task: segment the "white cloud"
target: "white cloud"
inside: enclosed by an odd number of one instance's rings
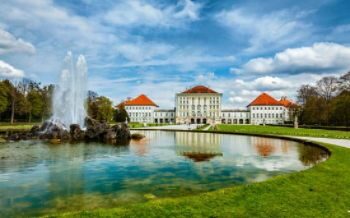
[[[160,56],[168,55],[174,48],[173,46],[167,44],[150,42],[146,43],[143,42],[139,43],[124,43],[118,46],[117,47],[117,51],[127,59],[127,60],[132,61],[138,63],[155,58],[155,57]]]
[[[24,76],[24,72],[21,70],[17,69],[11,65],[1,60],[0,61],[0,77],[9,78],[19,78]]]
[[[245,102],[245,99],[244,98],[239,96],[234,96],[236,97],[229,97],[229,101],[233,103],[241,103]]]
[[[35,48],[31,43],[27,42],[20,38],[17,38],[10,33],[0,28],[0,54],[15,53],[26,53],[31,54],[35,53]]]
[[[277,90],[286,89],[293,86],[290,83],[278,77],[264,76],[266,77],[262,77],[255,79],[252,83],[253,87],[254,87],[258,90]]]
[[[231,63],[236,60],[234,56],[214,56],[206,54],[202,51],[195,48],[189,49],[191,48],[175,48],[169,48],[172,54],[168,54],[168,52],[152,53],[154,52],[149,53],[142,49],[135,47],[135,51],[129,50],[119,50],[123,56],[127,58],[129,61],[122,63],[117,64],[113,63],[92,66],[95,68],[119,68],[142,67],[150,67],[177,66],[179,71],[187,71],[198,70],[198,67],[205,64],[215,65],[219,65],[225,63]],[[146,54],[153,54],[151,55],[147,55],[147,58],[141,56],[143,51],[145,55]],[[129,47],[132,48],[133,44]],[[128,46],[124,48],[128,48]],[[139,59],[136,57],[140,57]],[[136,60],[132,60],[132,58]]]
[[[197,75],[196,78],[196,79],[198,82],[206,84],[208,81],[216,79],[215,73],[213,72],[209,72],[207,73],[202,73]]]
[[[248,37],[249,43],[248,52],[257,52],[255,51],[270,49],[286,45],[305,38],[309,33],[311,26],[301,21],[301,18],[308,14],[304,12],[295,13],[294,11],[283,10],[261,15],[259,14],[254,14],[242,8],[237,8],[239,9],[225,10],[220,12],[215,17],[218,22],[229,29],[232,33],[236,34],[237,33],[244,37]]]
[[[350,66],[349,62],[350,58],[350,47],[334,43],[326,43],[322,42],[313,44],[311,47],[291,48],[278,53],[274,57],[266,58],[256,58],[249,61],[241,69],[235,72],[254,73],[281,73],[285,72],[292,73],[301,73],[307,71],[314,72],[336,70],[348,70]]]
[[[124,1],[117,5],[104,16],[104,19],[108,22],[118,26],[135,27],[133,26],[170,27],[178,26],[183,23],[198,20],[201,7],[200,3],[195,3],[190,0],[183,0],[179,1],[177,5],[163,7],[150,4],[144,1],[138,0],[133,1]]]

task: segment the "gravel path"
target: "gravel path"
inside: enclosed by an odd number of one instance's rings
[[[348,139],[342,139],[324,138],[310,137],[292,136],[286,136],[288,137],[301,139],[310,141],[314,141],[319,142],[332,144],[337,145],[343,147],[350,148],[350,140]]]
[[[183,124],[185,125],[172,125],[160,126],[146,127],[136,128],[134,129],[143,130],[153,129],[166,130],[192,130],[197,129],[198,125],[196,124],[187,124],[189,125]]]

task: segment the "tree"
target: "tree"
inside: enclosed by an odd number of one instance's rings
[[[349,72],[341,76],[338,81],[338,87],[340,91],[346,91],[350,92],[350,70]]]
[[[325,77],[318,81],[317,84],[317,90],[321,98],[320,99],[320,105],[322,114],[321,119],[322,117],[321,121],[327,125],[329,125],[329,123],[331,115],[331,101],[332,99],[336,94],[338,90],[338,80],[336,77],[330,76],[332,77]]]
[[[31,122],[32,120],[32,116],[39,117],[41,117],[43,113],[44,107],[44,103],[41,90],[33,89],[28,93],[27,99],[31,104],[29,116],[29,120],[27,121]]]
[[[332,102],[333,110],[332,117],[337,124],[340,125],[344,125],[348,127],[350,124],[350,91],[343,91],[337,96],[336,96]]]
[[[328,103],[331,99],[336,93],[338,89],[338,79],[335,77],[331,76],[329,77],[325,77],[318,81],[317,84],[317,90],[320,96],[322,96]]]
[[[43,108],[41,118],[42,122],[43,121],[45,117],[46,118],[50,116],[51,116],[52,110],[52,99],[54,87],[54,85],[50,84],[51,85],[44,86],[42,90],[41,89],[42,94],[41,95],[43,103]]]
[[[303,85],[299,88],[298,93],[298,97],[297,95],[298,102],[301,106],[300,119],[302,123],[306,123],[310,124],[310,123],[314,124],[318,122],[317,115],[319,112],[318,102],[319,98],[316,88],[312,86],[308,85]]]
[[[114,111],[112,106],[112,102],[106,97],[102,96],[92,98],[91,99],[89,95],[88,102],[88,114],[91,118],[96,119],[102,121],[111,121],[113,117],[113,113]]]
[[[114,111],[114,116],[113,118],[115,122],[123,122],[128,121],[129,123],[130,119],[129,116],[126,110],[125,111],[125,106],[122,104],[120,104]]]
[[[3,81],[1,81],[0,84],[0,115],[2,114],[1,113],[5,112],[8,108],[10,102],[9,101],[9,88],[5,82]],[[0,121],[1,119],[1,115],[0,117]]]
[[[96,102],[98,109],[97,115],[96,119],[99,120],[107,121],[111,121],[113,117],[113,110],[112,103],[107,97],[101,96],[99,97],[97,97]]]
[[[308,101],[310,97],[314,97],[318,95],[316,88],[312,86],[308,85],[302,85],[297,92],[298,92],[297,98],[299,103],[302,105],[305,105],[307,101]]]

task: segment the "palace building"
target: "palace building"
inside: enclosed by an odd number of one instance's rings
[[[222,109],[222,93],[217,92],[205,86],[200,85],[188,89],[175,95],[175,104],[177,106],[173,109],[159,109],[157,104],[148,97],[143,94],[133,99],[128,99],[122,102],[130,118],[130,122],[153,123],[194,124],[217,124],[221,123],[228,124],[251,124],[255,125],[268,124],[281,124],[290,121],[289,109],[294,104],[284,96],[279,101],[266,93],[261,94],[248,105],[246,110],[228,109]]]
[[[120,104],[123,104],[130,118],[130,122],[150,123],[154,123],[154,113],[158,105],[153,102],[150,98],[143,94],[142,94],[137,97],[133,99],[129,98]]]
[[[211,123],[209,124],[219,123],[220,121],[221,104],[222,100],[222,94],[215,91],[207,87],[203,86],[195,86],[195,87],[188,89],[183,92],[176,94],[176,122],[181,124],[190,123],[204,124]]]

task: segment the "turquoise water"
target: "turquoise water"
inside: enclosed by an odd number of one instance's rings
[[[145,131],[146,138],[140,141],[131,141],[130,145],[116,146],[91,143],[53,145],[38,141],[25,141],[13,143],[0,144],[0,217],[23,216],[36,216],[50,213],[88,209],[115,207],[136,202],[142,202],[158,198],[189,195],[213,190],[234,185],[257,182],[265,180],[272,176],[306,169],[327,158],[327,153],[321,149],[290,141],[258,137],[204,133]]]

